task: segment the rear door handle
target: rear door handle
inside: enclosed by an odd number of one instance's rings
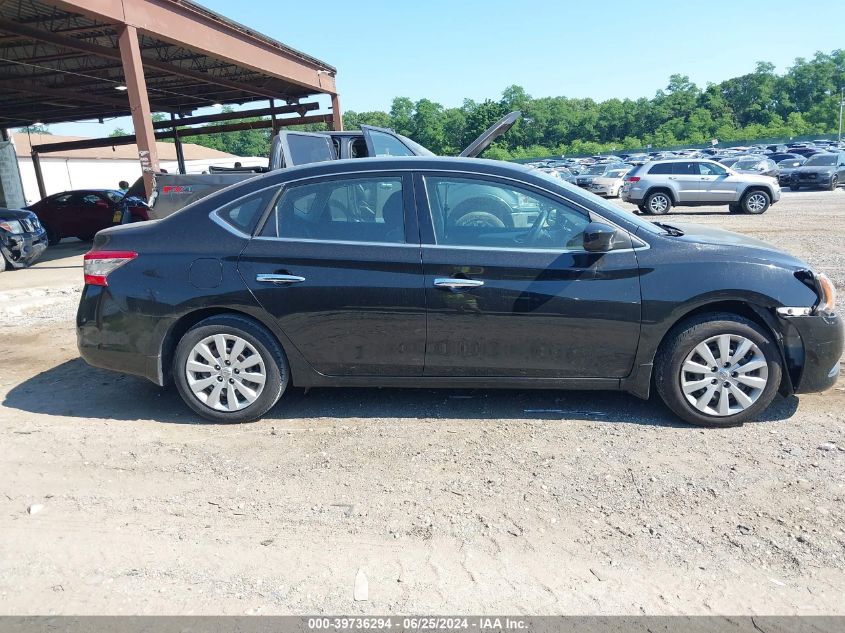
[[[306,277],[286,274],[256,274],[256,281],[259,282],[270,283],[282,285],[304,282]]]
[[[456,278],[434,278],[434,286],[440,288],[459,289],[480,287],[484,285],[483,281],[479,280]]]

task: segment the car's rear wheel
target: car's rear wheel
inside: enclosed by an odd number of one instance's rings
[[[238,315],[220,315],[203,320],[186,332],[178,343],[172,369],[177,388],[182,398],[190,408],[208,420],[226,423],[246,422],[259,419],[279,400],[289,381],[289,367],[283,351],[276,340],[261,326],[249,319]]]
[[[745,213],[752,214],[761,214],[765,212],[770,205],[770,198],[767,192],[760,190],[755,190],[746,193],[743,197],[741,203],[742,209]]]
[[[831,181],[829,186],[829,190],[831,191],[835,191],[838,185],[838,178],[836,174],[835,174],[831,177]]]
[[[655,215],[666,215],[670,210],[672,205],[672,201],[669,195],[661,190],[648,195],[645,202],[646,210],[647,213]]]
[[[768,407],[775,395],[780,384],[782,372],[779,352],[772,336],[757,324],[741,316],[727,313],[714,313],[695,317],[674,327],[662,345],[655,360],[655,382],[657,390],[666,405],[683,420],[693,424],[708,426],[729,426],[739,424],[753,417]]]

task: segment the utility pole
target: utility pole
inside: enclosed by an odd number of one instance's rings
[[[845,105],[845,87],[841,88],[840,97],[839,122],[838,142],[841,143],[842,139],[843,110],[843,105]]]

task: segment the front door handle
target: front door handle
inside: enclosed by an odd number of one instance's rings
[[[439,288],[460,289],[480,287],[484,285],[484,282],[480,280],[457,278],[435,278],[434,282],[434,286]]]
[[[261,282],[277,284],[290,284],[304,282],[306,277],[286,274],[256,274],[256,282]]]

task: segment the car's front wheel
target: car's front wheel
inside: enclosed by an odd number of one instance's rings
[[[648,214],[659,215],[666,215],[670,210],[672,205],[672,201],[670,197],[667,193],[660,191],[648,195],[645,202],[646,211]]]
[[[770,197],[765,191],[759,190],[755,190],[747,193],[742,197],[741,205],[744,212],[750,214],[761,214],[765,212],[770,205]]]
[[[245,422],[259,419],[277,402],[286,388],[289,380],[288,364],[283,351],[276,340],[261,326],[249,319],[238,315],[220,315],[203,320],[186,332],[178,343],[173,362],[172,371],[179,394],[189,407],[208,420],[226,423]]]
[[[50,246],[54,246],[58,244],[61,240],[57,233],[53,229],[45,227],[49,247]]]
[[[779,352],[772,336],[756,323],[738,315],[726,313],[713,313],[692,318],[674,327],[667,336],[655,359],[655,384],[658,392],[668,407],[682,419],[690,423],[705,426],[729,426],[739,424],[753,417],[768,407],[777,392],[781,379],[782,371]]]
[[[838,185],[838,178],[836,174],[835,174],[831,177],[831,181],[829,186],[829,190],[831,191],[835,191]]]

